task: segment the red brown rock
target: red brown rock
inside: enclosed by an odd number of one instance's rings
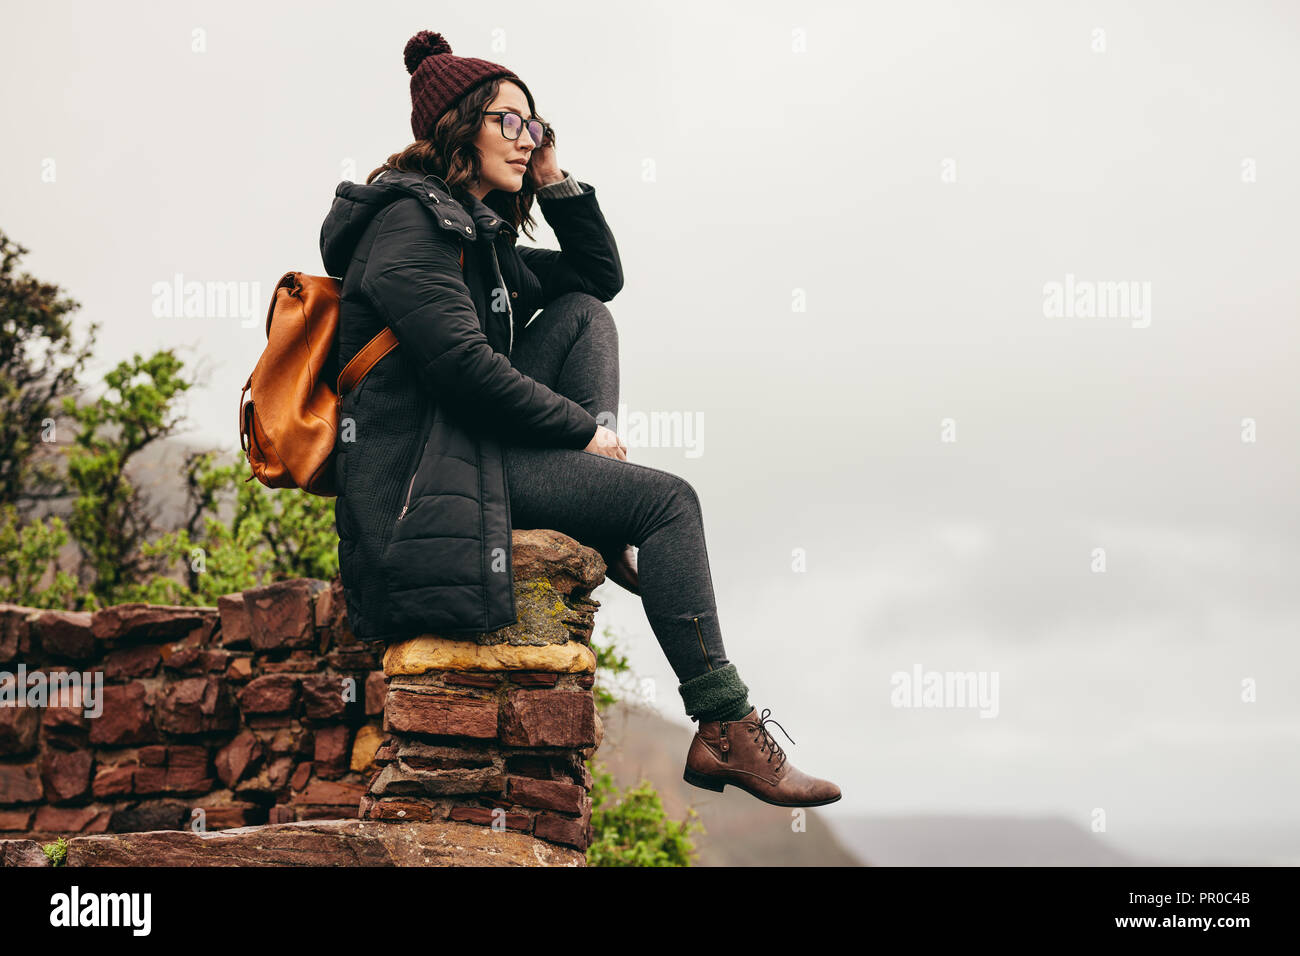
[[[301,688],[305,717],[314,720],[330,720],[343,717],[346,710],[346,704],[344,700],[345,678],[339,675],[319,675],[301,679]]]
[[[97,866],[359,866],[584,866],[584,854],[571,848],[551,845],[522,832],[502,831],[450,821],[406,822],[331,819],[295,822],[202,833],[184,830],[73,837],[69,842],[66,866]]]
[[[521,830],[526,831],[531,828],[532,820],[527,814],[504,812],[498,809],[470,806],[457,806],[452,808],[448,816],[448,820],[477,823],[495,829]],[[496,821],[500,821],[498,826],[493,827]]]
[[[317,776],[328,778],[339,778],[349,771],[351,759],[351,733],[349,727],[342,725],[331,725],[314,730],[314,768]]]
[[[378,655],[375,650],[361,645],[339,648],[329,653],[325,659],[328,666],[339,671],[363,671],[368,672],[376,667]]]
[[[152,676],[156,673],[162,658],[161,645],[143,644],[114,650],[105,655],[104,660],[105,681],[114,682]]]
[[[297,766],[290,778],[290,788],[294,790],[302,790],[310,779],[312,774],[312,763],[304,762]]]
[[[315,652],[309,649],[297,649],[290,652],[281,660],[260,659],[260,669],[265,674],[285,674],[306,675],[315,673],[319,670],[323,662]]]
[[[301,578],[287,581],[282,581],[243,591],[244,605],[248,615],[250,644],[254,650],[264,651],[285,648],[306,648],[314,645],[314,595],[329,586],[324,582]]]
[[[502,681],[502,676],[496,674],[476,672],[462,672],[448,671],[442,673],[441,678],[443,684],[496,689]]]
[[[507,796],[515,802],[523,805],[573,814],[582,813],[586,794],[580,785],[558,781],[545,781],[528,777],[512,776],[507,778]]]
[[[0,706],[0,755],[7,756],[31,753],[36,747],[42,714],[40,708],[9,706]]]
[[[96,800],[117,796],[126,796],[134,793],[134,775],[139,767],[132,765],[125,765],[113,767],[98,767],[92,782],[92,794]]]
[[[0,868],[9,867],[28,866],[47,867],[52,865],[49,859],[44,852],[40,843],[34,840],[0,840]]]
[[[589,693],[557,688],[553,689],[521,689],[508,692],[502,714],[501,740],[507,744],[530,747],[581,747],[594,745],[596,741],[596,718],[593,698]]]
[[[137,680],[125,685],[110,685],[103,688],[103,713],[90,723],[89,739],[92,744],[120,746],[152,742],[158,740],[158,733],[153,723],[148,692],[144,685]]]
[[[204,825],[208,831],[219,831],[248,826],[257,822],[256,818],[263,815],[257,806],[250,803],[241,802],[228,805],[201,807],[203,813]]]
[[[549,842],[563,844],[585,851],[590,845],[592,836],[590,821],[582,818],[571,818],[548,812],[544,812],[538,815],[533,831],[536,836]]]
[[[249,648],[251,628],[242,592],[218,597],[218,610],[220,618],[220,645],[226,648]]]
[[[173,672],[192,674],[222,673],[233,658],[232,652],[224,649],[214,649],[192,644],[172,644],[161,646],[160,652],[164,667]]]
[[[261,714],[282,713],[291,711],[297,702],[299,680],[292,676],[280,674],[256,678],[239,691],[238,698],[239,706],[245,714]]]
[[[183,679],[169,684],[159,708],[159,729],[172,734],[192,734],[234,729],[238,726],[239,716],[235,701],[230,689],[221,678],[209,676]]]
[[[82,661],[92,659],[96,650],[95,639],[91,630],[92,616],[91,612],[78,612],[47,610],[35,615],[30,622],[32,635],[37,638],[43,655],[52,659]]]
[[[379,715],[383,712],[388,686],[382,670],[373,670],[367,676],[365,686],[365,712],[367,716]]]
[[[94,761],[92,753],[87,750],[64,751],[50,748],[42,755],[42,780],[46,800],[52,803],[64,803],[74,801],[89,794],[92,768]]]
[[[365,819],[417,822],[446,818],[446,812],[431,804],[415,801],[396,799],[378,801],[371,798],[362,802],[361,817]]]
[[[384,729],[431,735],[479,738],[493,738],[497,736],[498,715],[496,701],[420,692],[411,687],[390,687],[384,711]]]
[[[603,560],[597,550],[579,545],[573,538],[551,529],[529,529],[513,533],[512,558],[514,576],[517,581],[532,579],[548,579],[555,589],[566,594],[575,590],[589,593],[604,581],[606,568]]]
[[[248,730],[244,730],[218,751],[214,758],[214,768],[218,777],[226,787],[230,787],[243,778],[249,769],[263,758],[263,746],[257,736]]]
[[[18,809],[14,810],[0,810],[0,832],[11,831],[24,831],[28,829],[34,812],[30,809]],[[4,865],[1,861],[0,866]]]
[[[7,663],[19,658],[30,659],[30,619],[39,613],[36,609],[0,602],[0,663]]]
[[[555,687],[558,681],[559,674],[552,672],[519,671],[510,673],[509,677],[512,684],[527,687]]]
[[[115,646],[121,642],[151,641],[156,643],[184,638],[215,617],[216,613],[211,608],[153,605],[138,602],[107,607],[92,613],[91,630],[95,638]]]
[[[28,803],[43,799],[44,795],[39,766],[35,762],[26,764],[0,764],[0,805]]]
[[[302,792],[291,794],[290,802],[295,805],[306,804],[317,804],[348,807],[353,816],[366,791],[365,787],[358,784],[350,784],[313,778]]]
[[[66,834],[71,833],[103,833],[108,830],[112,811],[102,806],[94,805],[86,807],[64,808],[43,806],[38,809],[33,826],[36,831]]]

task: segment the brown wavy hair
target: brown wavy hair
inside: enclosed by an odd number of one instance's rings
[[[547,127],[546,144],[554,143],[553,131],[537,113],[533,97],[522,81],[514,77],[495,77],[470,90],[440,116],[427,138],[418,139],[400,151],[389,156],[385,163],[372,171],[366,179],[367,185],[385,170],[414,171],[438,176],[447,184],[455,198],[463,201],[468,197],[470,185],[480,177],[481,163],[475,141],[482,126],[483,112],[493,102],[505,80],[515,83],[524,91],[532,117],[541,120]],[[535,191],[526,174],[522,188],[513,194],[491,189],[482,202],[530,239],[536,223],[531,214]]]

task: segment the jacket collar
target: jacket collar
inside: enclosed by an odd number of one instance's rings
[[[463,202],[453,197],[449,188],[441,178],[433,174],[423,174],[417,171],[385,170],[374,182],[382,182],[409,192],[422,200],[436,216],[438,222],[445,230],[456,233],[462,238],[474,241],[481,237],[493,241],[501,230],[517,237],[517,230],[481,200],[468,194]]]
[[[471,194],[467,196],[466,202],[470,207],[471,214],[474,218],[481,234],[494,239],[499,232],[504,231],[508,234],[518,237],[517,230],[481,200]]]

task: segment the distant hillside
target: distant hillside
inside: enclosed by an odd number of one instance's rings
[[[1095,836],[1087,828],[1057,817],[973,816],[920,815],[916,816],[837,818],[835,828],[843,842],[860,852],[869,852],[874,863],[883,866],[1111,866],[1166,865],[1156,861],[1134,859],[1113,849],[1102,837]]]
[[[858,866],[866,865],[841,843],[827,823],[823,808],[806,809],[806,832],[791,832],[791,809],[771,806],[729,785],[723,793],[715,793],[688,785],[681,777],[693,731],[668,721],[649,708],[621,702],[604,715],[605,737],[596,755],[621,788],[637,784],[643,776],[649,779],[660,794],[666,811],[673,819],[682,820],[688,805],[694,807],[708,833],[693,836],[699,851],[698,866]]]

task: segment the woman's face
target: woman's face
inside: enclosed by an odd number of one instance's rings
[[[481,171],[479,181],[470,191],[480,199],[493,189],[513,193],[521,189],[529,160],[536,145],[531,138],[526,123],[532,117],[524,91],[516,84],[503,79],[496,97],[487,110],[513,110],[523,117],[525,124],[517,140],[509,140],[502,135],[501,116],[485,115],[475,143],[479,154]]]

